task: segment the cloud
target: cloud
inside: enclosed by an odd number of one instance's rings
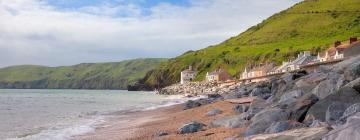
[[[150,13],[146,15],[142,14],[145,9],[139,5],[132,3],[115,3],[108,2],[97,5],[90,5],[73,9],[59,8],[41,0],[0,0],[0,67],[23,64],[34,64],[54,66],[63,65],[70,65],[85,62],[105,62],[144,57],[174,57],[188,50],[194,50],[203,48],[220,42],[243,31],[275,13],[287,8],[300,0],[213,0],[203,1],[191,0],[189,6],[180,6],[163,2],[149,8]]]

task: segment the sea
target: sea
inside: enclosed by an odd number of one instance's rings
[[[58,90],[36,89],[0,89],[0,140],[68,140],[73,138],[74,136],[94,132],[96,128],[107,121],[112,117],[123,114],[127,112],[149,110],[181,103],[186,100],[177,97],[173,97],[158,95],[153,92],[144,92],[117,90]]]

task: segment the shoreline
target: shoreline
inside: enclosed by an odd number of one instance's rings
[[[238,134],[244,129],[240,128],[235,129],[223,128],[208,128],[202,131],[190,134],[178,134],[177,132],[178,128],[182,127],[184,123],[188,123],[194,121],[201,122],[207,124],[216,119],[231,115],[234,115],[233,108],[233,104],[224,101],[221,101],[187,110],[182,110],[183,104],[174,105],[151,110],[128,113],[121,117],[112,119],[107,122],[101,127],[96,128],[95,132],[84,134],[86,135],[75,136],[74,139],[79,140],[97,140],[101,139],[114,140],[124,139],[128,140],[145,139],[214,139],[223,139],[231,137]],[[219,114],[215,116],[206,116],[206,113],[215,108],[222,108],[223,113]],[[154,135],[159,132],[165,132],[169,134],[161,137],[155,137]]]

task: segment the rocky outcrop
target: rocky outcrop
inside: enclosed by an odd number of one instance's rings
[[[295,129],[278,133],[270,134],[263,134],[246,137],[245,140],[318,140],[322,139],[323,136],[329,132],[329,129],[326,127],[316,127],[312,128],[305,128]]]
[[[360,138],[360,133],[359,129],[360,125],[360,113],[356,113],[356,114],[348,118],[347,119],[346,123],[343,125],[338,126],[333,130],[324,136],[323,135],[323,140],[359,140]]]
[[[358,103],[360,102],[360,95],[357,91],[352,88],[347,87],[343,87],[345,88],[342,88],[338,91],[333,94],[330,95],[314,104],[309,110],[306,117],[306,120],[315,120],[325,121],[326,112],[331,104],[335,102],[340,102],[345,104],[345,107],[348,107],[353,104]]]

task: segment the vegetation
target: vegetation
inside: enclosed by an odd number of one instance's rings
[[[166,59],[136,59],[134,60],[128,60],[120,62],[106,63],[85,63],[72,66],[50,67],[30,65],[14,66],[0,69],[0,88],[34,88],[69,89],[126,89],[129,84],[133,84],[140,79],[144,77],[147,72],[159,66],[161,63],[166,61]]]
[[[144,85],[155,88],[166,86],[180,81],[179,73],[191,65],[200,72],[196,79],[200,80],[204,79],[206,72],[214,70],[219,67],[226,69],[233,76],[237,77],[247,64],[256,63],[262,63],[268,61],[273,61],[279,63],[284,60],[291,59],[300,51],[311,50],[313,54],[323,50],[337,40],[344,41],[353,36],[360,36],[360,0],[305,0],[284,11],[276,14],[265,20],[261,23],[251,28],[237,36],[231,38],[217,45],[195,51],[191,51],[168,61],[155,70],[150,71],[144,78],[138,82],[138,85]]]

